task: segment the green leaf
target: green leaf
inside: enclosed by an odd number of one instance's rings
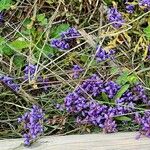
[[[115,119],[121,121],[131,121],[131,118],[130,118],[126,116],[118,116],[120,117],[116,117]]]
[[[59,26],[52,28],[51,35],[52,38],[56,38],[60,37],[60,33],[66,31],[69,27],[69,25],[67,24],[60,24]]]
[[[95,60],[94,59],[91,63],[91,67],[96,66],[97,66],[97,61]],[[90,62],[89,61],[89,63],[90,63]]]
[[[111,5],[113,0],[104,0],[104,1],[107,5]]]
[[[12,0],[0,0],[0,11],[5,10],[5,9],[8,10],[12,4]]]
[[[143,29],[145,30],[143,30],[145,35],[149,40],[150,38],[150,26],[147,27]]]
[[[0,37],[0,54],[3,54],[2,48],[3,50],[5,43],[5,39],[2,37]]]
[[[127,91],[130,86],[131,85],[127,84],[121,87],[121,88],[117,93],[115,97],[115,99],[119,98]]]
[[[9,56],[13,55],[14,54],[14,50],[12,50],[9,46],[5,45],[4,47],[3,45],[2,52],[3,54]]]
[[[127,77],[128,79],[128,72],[125,72],[117,78],[116,82],[121,85],[124,85],[127,81],[128,83]]]
[[[14,63],[16,67],[20,68],[20,67],[24,66],[25,62],[25,58],[24,57],[20,55],[16,55],[15,57],[14,55],[13,63]]]
[[[4,42],[5,44],[5,39],[2,37],[0,37],[0,44],[1,46]]]
[[[10,56],[14,54],[14,52],[7,44],[4,38],[2,37],[0,37],[0,54],[4,54],[5,55]]]
[[[53,55],[52,56],[56,53],[56,50],[53,48],[49,46],[51,45],[46,44],[43,49],[43,53],[48,56],[51,55],[49,56]],[[38,44],[37,46],[38,46],[39,49],[37,49],[36,50],[34,54],[36,58],[38,58],[40,53],[40,52],[39,48],[40,49],[42,49],[42,45]]]
[[[11,45],[14,49],[18,49],[21,50],[25,48],[28,48],[30,43],[28,42],[23,38],[18,38],[18,39],[10,43],[10,47]]]
[[[105,102],[109,102],[109,99],[107,95],[105,94],[107,93],[102,92],[102,98]]]
[[[40,22],[44,20],[45,18],[45,13],[41,14],[38,14],[37,16],[37,20]]]
[[[95,126],[93,129],[93,133],[100,133],[101,129],[101,128]]]
[[[129,76],[128,75],[127,80],[128,80],[130,84],[134,84],[138,82],[138,77],[135,75],[133,74]]]
[[[50,47],[50,45],[46,44],[43,49],[43,52],[47,55],[53,55],[57,52],[56,51],[54,48]]]
[[[25,20],[24,18],[23,26],[27,28],[27,25],[31,23],[32,20],[30,18],[26,18]]]
[[[81,61],[85,63],[86,61],[87,63],[88,57],[89,59],[88,55],[84,54],[83,55],[82,54],[80,58],[81,60]]]
[[[47,23],[48,22],[46,16],[45,18],[45,13],[37,15],[37,21],[40,22],[41,25],[46,25]]]

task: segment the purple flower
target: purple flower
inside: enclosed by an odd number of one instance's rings
[[[141,100],[144,104],[149,104],[149,101],[144,88],[143,87],[143,86],[139,83],[137,84],[133,87],[133,91],[135,95],[137,100]]]
[[[39,106],[35,105],[33,105],[31,110],[28,112],[27,112],[22,116],[18,118],[18,122],[21,123],[23,123],[24,127],[24,131],[27,131],[23,134],[24,140],[24,144],[29,146],[36,138],[42,134],[44,130],[43,126],[44,114],[42,110]]]
[[[80,37],[80,33],[75,29],[77,28],[71,27],[73,28],[70,28],[66,31],[62,32],[61,35],[62,39],[64,39],[68,41],[69,39],[73,39],[78,37],[79,35]]]
[[[136,102],[135,104],[136,100],[136,97],[132,91],[131,92],[129,88],[120,98],[116,99],[116,104],[118,108],[120,107],[124,113],[129,113],[134,111],[135,110]],[[120,112],[119,113],[120,115]],[[122,112],[121,113],[122,115]]]
[[[122,17],[122,15],[118,12],[117,8],[110,8],[107,13],[107,18],[110,23],[113,23],[112,26],[113,24],[113,27],[117,28],[121,27],[124,22],[125,22]]]
[[[91,124],[97,126],[98,126],[103,129],[104,132],[108,133],[115,132],[117,131],[115,122],[112,117],[114,117],[116,114],[115,108],[112,108],[105,105],[102,105],[98,103],[95,101],[89,101],[91,102],[87,102],[86,108],[82,109],[81,115],[77,117],[77,122],[81,124]]]
[[[116,83],[112,81],[108,81],[110,82],[106,82],[104,85],[104,87],[102,91],[102,92],[106,93],[106,96],[107,94],[109,98],[112,98],[117,94],[118,90],[122,87],[120,86]]]
[[[117,132],[117,128],[116,130],[117,125],[115,121],[111,118],[110,119],[106,119],[104,123],[104,130],[103,128],[104,133],[110,133]]]
[[[111,50],[108,52],[103,49],[101,48],[103,47],[97,46],[96,51],[96,56],[95,56],[97,61],[100,62],[104,61],[110,58],[111,56],[112,55],[116,52],[113,50]]]
[[[141,115],[138,113],[135,114],[135,118],[136,124],[137,122],[140,126],[140,131],[139,129],[140,135],[144,135],[148,137],[150,137],[150,109],[149,111],[145,111],[144,114],[145,115]]]
[[[60,49],[64,50],[68,50],[70,48],[69,43],[68,43],[65,41],[61,39],[53,39],[51,42],[51,47]]]
[[[115,108],[116,108],[116,114],[118,115],[122,115],[126,114],[130,112],[128,107],[117,104]]]
[[[73,78],[75,79],[79,77],[79,74],[84,70],[78,65],[74,65],[72,69],[73,71]]]
[[[83,110],[81,109],[85,109],[83,108],[87,106],[86,105],[87,99],[86,99],[82,96],[79,95],[75,92],[68,94],[65,99],[64,104],[67,111],[73,113],[77,113],[81,111]]]
[[[37,65],[35,65],[29,64],[28,66],[27,64],[24,70],[24,79],[27,80],[32,80],[34,77],[35,72],[37,67]]]
[[[30,135],[28,134],[24,134],[23,136],[24,140],[24,144],[28,146],[30,145]]]
[[[150,10],[150,0],[139,0],[139,6],[145,10],[148,11],[146,10]]]
[[[127,90],[121,97],[116,100],[116,104],[119,106],[122,106],[123,105],[128,112],[133,112],[135,110],[137,103],[148,104],[149,106],[150,102],[150,101],[149,101],[145,91],[141,84],[139,83],[137,84],[136,84],[132,87]]]
[[[71,48],[71,43],[73,43],[75,39],[79,36],[80,36],[80,34],[76,29],[72,27],[73,28],[69,28],[68,30],[61,33],[60,34],[61,38],[59,39],[52,39],[50,45],[52,46],[50,47],[57,48],[63,50],[67,50]]]
[[[1,76],[0,80],[1,78],[1,82],[2,80],[5,84],[9,85],[13,84],[13,78],[12,78],[8,76]]]
[[[77,88],[75,91],[77,91],[75,92],[82,95],[86,95],[86,93],[91,95],[95,97],[96,96],[100,94],[103,87],[103,80],[102,80],[95,74],[93,74],[90,78],[86,80],[78,87]]]
[[[19,92],[20,88],[20,85],[14,82],[14,79],[8,76],[0,76],[0,81],[2,82],[12,90],[16,92]]]
[[[130,4],[126,5],[126,11],[129,13],[133,13],[134,12],[135,6],[133,5]]]

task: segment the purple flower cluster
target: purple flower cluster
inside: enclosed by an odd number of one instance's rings
[[[145,90],[142,86],[142,85],[138,83],[138,84],[135,85],[131,88],[126,91],[121,97],[122,98],[118,98],[116,101],[116,104],[120,106],[123,106],[121,105],[125,106],[127,111],[129,112],[133,112],[137,103],[148,104],[149,106],[150,101],[149,101],[147,96],[145,92]]]
[[[61,33],[62,40],[63,39],[67,39],[65,40],[74,39],[80,36],[80,33],[76,30],[77,29],[73,27],[71,28],[70,28],[66,31]]]
[[[106,82],[102,80],[95,74],[88,79],[83,82],[80,86],[76,88],[75,92],[81,95],[81,94],[83,95],[88,94],[92,96],[93,97],[99,96],[101,93],[105,93],[108,97],[108,98],[113,99],[116,95],[117,93],[121,88],[122,87],[115,82],[113,81],[108,81]],[[150,101],[149,101],[144,88],[143,87],[139,82],[132,87],[127,90],[120,98],[116,99],[116,104],[123,105],[128,104],[131,108],[135,105],[138,100],[139,103],[148,104],[149,104]]]
[[[111,117],[111,119],[106,119],[104,125],[104,130],[103,128],[104,133],[109,133],[116,132],[117,131],[116,126],[117,128],[117,125],[115,121],[115,119],[114,121]]]
[[[99,95],[100,94],[102,89],[103,89],[103,80],[102,80],[95,74],[93,75],[88,79],[83,82],[80,86],[76,88],[75,92],[81,95],[90,94],[88,95],[94,96],[94,97]]]
[[[88,122],[96,126],[98,126],[103,129],[104,132],[109,133],[117,131],[116,126],[117,126],[114,120],[113,119],[113,118],[116,114],[116,110],[114,108],[106,106],[107,105],[102,105],[94,101],[93,102],[89,102],[89,103],[86,119],[88,119]]]
[[[102,47],[98,46],[97,45],[96,52],[96,56],[95,56],[97,61],[100,62],[107,60],[109,58],[114,54],[115,54],[115,51],[113,50],[108,51],[110,52],[105,51]]]
[[[133,13],[135,9],[135,5],[134,5],[130,3],[134,1],[132,0],[125,0],[125,7],[126,5],[125,9],[126,7],[126,12],[131,13]]]
[[[72,113],[78,114],[77,118],[76,118],[78,123],[83,123],[81,124],[87,123],[92,124],[96,126],[98,126],[102,128],[104,132],[115,132],[116,130],[116,124],[114,120],[113,121],[113,117],[116,113],[116,112],[115,108],[109,107],[105,105],[102,105],[95,101],[96,100],[91,100],[87,98],[88,95],[86,94],[89,94],[94,97],[99,95],[102,91],[102,89],[106,87],[103,86],[103,80],[102,80],[95,74],[81,84],[75,91],[76,92],[71,93],[66,96],[64,104],[67,111],[67,112]]]
[[[150,10],[150,0],[139,0],[139,6],[145,10]]]
[[[116,108],[115,106],[116,110],[116,114],[120,116],[123,115],[124,115],[131,112],[131,110],[130,112],[131,108],[126,106],[122,105],[116,103]]]
[[[119,106],[125,106],[125,107],[128,112],[132,112],[134,110],[135,106],[135,95],[129,90],[127,90],[121,97],[116,100],[116,104]]]
[[[105,105],[102,105],[98,103],[95,101],[91,101],[84,97],[74,92],[69,94],[68,94],[65,99],[65,107],[67,111],[67,112],[72,113],[77,115],[76,122],[82,124],[90,124],[101,127],[106,132],[115,132],[116,130],[116,126],[115,122],[112,117],[114,116],[116,111],[112,108]]]
[[[73,73],[73,78],[75,79],[79,78],[80,73],[84,70],[78,65],[74,65],[72,69]]]
[[[74,28],[69,28],[67,31],[63,32],[60,34],[61,38],[59,39],[52,39],[51,42],[51,47],[56,48],[63,50],[67,50],[71,48],[71,44],[73,40],[74,42],[74,38],[75,40],[79,35],[80,37],[80,33]]]
[[[141,115],[138,113],[136,113],[135,118],[136,124],[137,122],[140,126],[140,134],[138,137],[140,137],[140,135],[144,135],[148,137],[150,137],[150,109],[149,111],[145,111],[144,114],[145,115]]]
[[[132,14],[134,12],[135,6],[131,4],[127,4],[126,6],[126,10],[127,12]]]
[[[73,93],[69,93],[66,97],[64,102],[66,110],[71,113],[76,113],[81,111],[85,108],[86,108],[87,103],[87,99],[85,97],[81,96],[75,92],[71,92]]]
[[[24,70],[24,79],[27,80],[32,80],[34,77],[35,72],[37,67],[37,65],[35,65],[29,64],[28,66],[27,64]]]
[[[118,115],[125,115],[126,113],[133,112],[135,109],[134,105],[135,106],[137,101],[143,103],[147,102],[148,100],[144,101],[147,97],[143,88],[140,84],[135,85],[135,86],[130,88],[119,98],[115,101],[117,105],[113,107],[105,105],[100,104],[92,98],[103,97],[101,97],[101,94],[104,93],[106,94],[108,98],[113,99],[117,93],[121,88],[121,86],[116,83],[112,81],[108,81],[106,82],[102,80],[95,74],[88,79],[83,82],[80,86],[76,88],[74,92],[68,94],[65,99],[64,101],[64,105],[67,112],[71,113],[76,116],[77,123],[86,124],[88,123],[102,128],[104,132],[113,132],[117,131],[116,127],[117,127],[114,117]]]
[[[22,116],[18,118],[18,122],[23,124],[24,128],[24,135],[23,133],[24,140],[24,144],[28,146],[39,136],[43,133],[43,126],[44,114],[42,110],[39,106],[35,105],[33,105],[31,111],[27,112]]]
[[[68,50],[70,47],[69,42],[68,44],[65,40],[59,39],[53,39],[51,42],[51,47],[60,49],[64,50]]]
[[[148,100],[148,96],[146,94],[145,90],[141,84],[140,83],[136,84],[133,88],[133,92],[135,96],[135,100],[138,101],[136,100],[140,100],[145,104],[150,105],[150,101]]]
[[[0,81],[7,86],[12,90],[16,92],[18,92],[20,89],[20,85],[14,82],[14,79],[8,76],[0,76]]]
[[[111,99],[114,98],[114,97],[117,93],[121,86],[120,86],[116,83],[112,81],[109,81],[105,83],[104,84],[102,91],[103,92],[107,95],[109,95],[107,96]]]
[[[113,8],[113,7],[109,9],[107,13],[107,18],[110,23],[112,23],[113,27],[116,28],[120,28],[125,21],[124,20],[122,16],[118,11],[117,8]]]

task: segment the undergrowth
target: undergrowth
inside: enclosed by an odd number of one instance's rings
[[[114,1],[108,0],[57,0],[36,0],[32,1],[28,0],[19,1],[11,0],[0,0],[0,34],[0,76],[1,80],[0,89],[0,138],[12,138],[21,137],[22,131],[22,126],[18,124],[18,118],[31,109],[32,105],[37,105],[41,107],[45,115],[44,123],[44,135],[50,135],[54,134],[65,135],[70,134],[97,133],[102,132],[103,128],[88,122],[82,122],[85,118],[79,113],[74,112],[74,106],[68,106],[65,100],[69,93],[75,92],[77,88],[89,79],[93,74],[99,77],[95,79],[97,83],[100,79],[105,83],[112,81],[116,83],[120,86],[119,90],[111,97],[108,96],[106,91],[101,91],[95,96],[90,90],[86,90],[82,86],[86,98],[90,101],[96,101],[97,105],[104,104],[109,107],[117,106],[116,100],[122,98],[128,90],[133,90],[134,85],[140,84],[144,90],[147,98],[147,102],[143,103],[139,100],[143,99],[138,96],[138,101],[132,110],[112,117],[116,119],[118,131],[138,131],[141,125],[133,121],[135,113],[143,114],[145,110],[149,110],[150,84],[150,49],[149,44],[150,32],[149,7],[147,5],[143,6],[139,5],[139,1],[135,0],[127,2],[119,0]],[[113,7],[118,10],[122,17],[114,23],[111,16],[107,16],[108,9]],[[66,34],[67,30],[73,27],[78,32],[77,37],[73,38],[68,42],[61,34]],[[11,81],[4,83],[2,77],[12,77]],[[126,6],[131,4],[135,7],[132,11],[127,10]],[[69,44],[69,48],[61,45],[63,40]],[[54,39],[60,42],[59,46],[52,42]],[[30,72],[28,66],[33,65],[33,73]],[[129,105],[126,103],[120,103],[123,105]],[[110,54],[110,50],[113,50],[112,55]],[[66,110],[72,107],[73,110]]]

